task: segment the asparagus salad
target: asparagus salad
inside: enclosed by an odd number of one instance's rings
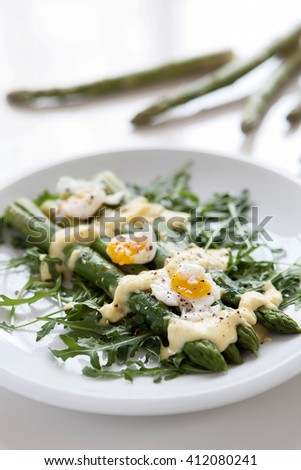
[[[110,171],[104,171],[89,180],[80,180],[65,176],[61,177],[54,192],[46,190],[34,200],[23,198],[14,201],[5,209],[2,220],[1,239],[17,248],[19,256],[3,262],[2,269],[15,272],[25,268],[28,272],[27,283],[12,296],[0,295],[1,317],[0,328],[13,335],[15,330],[36,331],[36,341],[45,341],[50,338],[50,351],[60,363],[77,357],[84,362],[83,374],[89,377],[122,377],[131,381],[138,375],[152,376],[155,382],[187,374],[221,373],[259,354],[260,345],[272,340],[274,334],[299,334],[301,329],[287,311],[287,307],[301,308],[301,264],[286,264],[284,251],[265,242],[263,237],[251,230],[248,217],[251,205],[247,190],[237,194],[216,194],[204,202],[189,190],[189,165],[168,176],[159,178],[144,187],[126,184]],[[35,311],[39,313],[39,303],[46,298],[52,300],[53,308],[26,321],[20,312],[21,307],[37,303]]]

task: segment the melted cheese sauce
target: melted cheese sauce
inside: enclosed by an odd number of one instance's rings
[[[164,268],[152,271],[144,271],[137,275],[127,275],[122,278],[116,290],[112,303],[104,305],[101,309],[102,318],[111,322],[116,322],[126,316],[129,311],[127,304],[130,295],[134,292],[149,291],[153,282],[160,277],[166,275],[172,276],[184,261],[190,261],[207,269],[227,269],[228,251],[224,249],[218,250],[205,250],[196,246],[184,252],[178,253],[168,259]]]

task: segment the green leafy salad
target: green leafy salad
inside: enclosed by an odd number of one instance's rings
[[[251,202],[247,189],[236,195],[225,193],[214,194],[209,200],[202,200],[189,189],[190,165],[186,166],[168,176],[158,178],[147,186],[128,185],[110,171],[103,171],[89,180],[61,176],[54,192],[46,190],[33,200],[24,197],[13,202],[5,209],[1,223],[1,241],[16,248],[18,256],[2,262],[2,270],[15,273],[24,268],[28,271],[26,283],[13,298],[0,294],[0,328],[13,335],[15,330],[28,331],[35,327],[37,341],[46,341],[46,336],[52,339],[50,351],[60,363],[77,358],[84,360],[83,375],[95,378],[123,377],[131,381],[138,375],[151,376],[155,382],[188,374],[221,373],[257,356],[261,345],[272,340],[274,334],[300,334],[301,328],[286,309],[290,306],[301,309],[301,263],[285,263],[285,251],[265,241],[263,235],[252,229],[250,221]],[[35,312],[39,312],[39,301],[49,299],[53,307],[25,322],[20,312],[21,306],[36,304]]]

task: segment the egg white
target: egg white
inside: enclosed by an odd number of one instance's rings
[[[69,195],[67,198],[60,201],[58,206],[58,210],[61,215],[74,218],[78,217],[82,220],[85,220],[94,215],[96,211],[106,204],[109,205],[115,205],[119,203],[123,195],[121,192],[111,195],[107,195],[101,182],[89,181],[74,178],[67,176],[62,176],[57,183],[57,190],[61,198],[62,196]]]
[[[220,287],[214,282],[210,273],[206,273],[204,268],[201,266],[193,263],[183,262],[175,273],[180,274],[185,278],[189,280],[189,284],[194,284],[198,282],[198,278],[202,277],[210,284],[211,288],[210,294],[194,299],[186,298],[171,288],[171,279],[166,269],[161,269],[162,275],[155,280],[151,285],[151,289],[152,293],[158,300],[163,302],[166,306],[175,306],[179,307],[182,317],[192,319],[194,318],[200,320],[200,313],[203,318],[205,312],[212,314],[207,308],[220,299],[221,293]]]

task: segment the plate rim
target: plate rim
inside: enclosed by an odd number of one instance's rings
[[[4,185],[0,187],[0,192],[6,189],[10,186],[29,177],[38,175],[40,173],[52,168],[67,165],[65,164],[76,162],[87,159],[91,159],[100,157],[104,155],[112,155],[128,153],[153,152],[185,152],[195,154],[205,154],[210,157],[216,158],[224,158],[236,161],[239,161],[251,166],[255,166],[269,171],[286,178],[299,185],[301,185],[301,178],[277,164],[273,164],[265,161],[251,160],[252,157],[250,157],[241,153],[216,152],[204,149],[200,149],[177,146],[178,147],[168,146],[164,147],[150,146],[148,147],[128,147],[124,149],[111,149],[87,155],[80,155],[73,158],[66,157],[59,161],[53,164],[49,163],[40,166],[35,170],[30,170],[30,169],[21,175],[7,179]]]

